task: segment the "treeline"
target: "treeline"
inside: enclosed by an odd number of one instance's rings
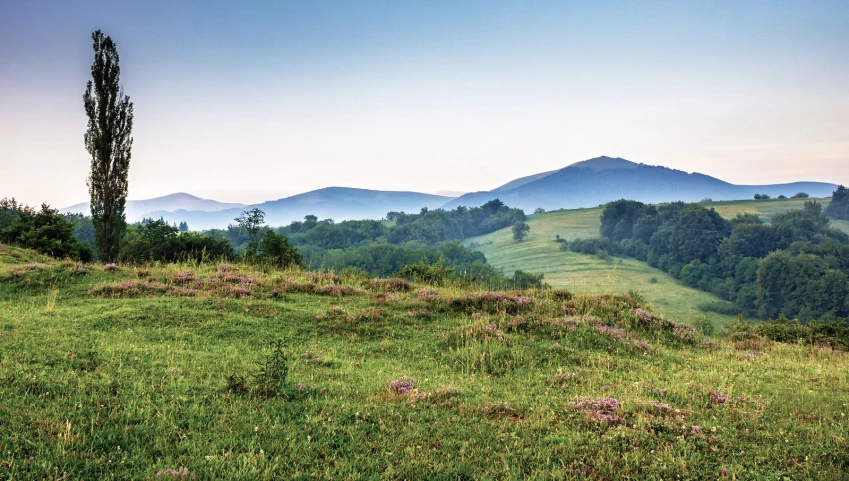
[[[90,243],[78,239],[75,234],[78,228],[78,221],[76,217],[59,214],[57,210],[51,208],[44,203],[39,210],[17,202],[14,198],[10,199],[6,198],[0,200],[0,242],[35,250],[43,254],[59,258],[70,258],[84,262],[88,262],[94,258],[94,252]],[[87,235],[84,226],[78,229],[82,237]]]
[[[767,225],[755,214],[742,214],[731,220],[724,219],[715,210],[680,202],[656,206],[628,200],[620,200],[606,204],[601,217],[601,239],[579,240],[564,242],[561,248],[589,254],[633,257],[667,272],[691,286],[710,292],[734,304],[733,311],[755,317],[774,318],[780,314],[802,320],[846,318],[849,313],[849,235],[830,227],[821,205],[815,201],[807,201],[802,209],[775,215]]]
[[[239,222],[249,218],[241,216],[226,229],[217,229],[201,232],[187,232],[187,225],[170,225],[163,220],[148,219],[127,226],[119,250],[119,261],[131,263],[220,260],[241,260],[285,267],[298,265],[312,269],[340,270],[350,268],[359,269],[376,276],[393,276],[413,264],[445,267],[451,278],[482,284],[492,288],[517,288],[540,287],[544,285],[543,276],[518,271],[508,278],[487,263],[484,254],[466,248],[459,243],[462,239],[494,231],[525,220],[523,210],[509,208],[497,199],[475,208],[460,207],[451,211],[422,209],[420,213],[389,212],[386,221],[364,220],[335,223],[329,219],[320,221],[312,215],[283,227],[274,228],[262,225],[262,212],[256,210],[253,224]],[[80,214],[61,214],[45,205],[40,212],[6,199],[0,202],[0,241],[34,249],[55,257],[88,261],[94,258],[94,228],[91,218]]]
[[[494,287],[540,287],[543,277],[521,272],[508,278],[488,264],[483,254],[466,248],[460,244],[461,240],[507,227],[526,218],[523,210],[510,208],[497,199],[474,208],[459,207],[453,210],[433,210],[423,209],[417,214],[389,212],[385,221],[363,220],[336,222],[330,219],[320,220],[312,214],[287,226],[273,229],[275,233],[286,238],[303,258],[303,264],[310,269],[340,270],[347,268],[361,269],[377,276],[391,276],[401,271],[405,266],[420,262],[435,264],[441,262],[450,269],[454,278],[464,279]],[[251,241],[248,231],[232,224],[229,228],[204,231],[205,235],[230,242],[240,250],[246,249]]]

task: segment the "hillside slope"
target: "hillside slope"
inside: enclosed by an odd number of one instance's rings
[[[714,295],[689,287],[662,271],[637,260],[613,258],[607,260],[584,254],[560,251],[558,243],[554,242],[556,234],[567,240],[599,237],[601,208],[562,210],[529,216],[530,234],[521,242],[513,241],[510,228],[465,240],[463,245],[483,252],[489,263],[509,274],[518,269],[545,275],[545,280],[553,286],[581,292],[605,292],[622,293],[631,290],[640,292],[654,307],[670,316],[689,322],[704,317],[719,325],[730,321],[732,317],[714,313],[705,313],[698,309],[699,305],[723,301]],[[788,200],[708,202],[701,205],[717,210],[722,216],[730,219],[741,213],[757,213],[768,223],[773,214],[802,208],[806,199],[786,199]],[[833,226],[849,233],[849,221],[832,221]],[[816,199],[825,206],[830,199]],[[653,277],[657,283],[650,282]]]
[[[574,296],[550,291],[482,292],[457,286],[444,288],[301,271],[262,272],[245,265],[182,265],[80,269],[72,263],[53,263],[0,273],[0,450],[0,470],[7,479],[645,479],[843,479],[846,471],[846,387],[849,382],[849,356],[828,347],[778,343],[756,338],[743,341],[707,340],[691,329],[641,309],[633,296]]]

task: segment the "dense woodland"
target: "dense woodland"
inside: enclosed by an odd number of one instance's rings
[[[714,308],[764,318],[774,318],[781,314],[802,320],[846,318],[849,313],[849,235],[829,226],[829,218],[817,201],[807,201],[802,209],[774,215],[768,225],[756,215],[746,214],[727,221],[714,211],[695,204],[673,203],[655,206],[627,200],[620,200],[606,204],[601,217],[601,238],[564,243],[563,249],[604,256],[612,255],[633,257],[665,271],[694,287],[713,293],[733,304]]]

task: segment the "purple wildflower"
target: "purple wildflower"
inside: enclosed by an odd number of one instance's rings
[[[402,377],[391,381],[389,385],[390,391],[396,394],[406,394],[412,392],[415,388],[417,384],[417,380],[411,377],[402,376]]]
[[[728,400],[728,396],[720,392],[712,391],[708,394],[710,399],[713,404],[725,404]]]

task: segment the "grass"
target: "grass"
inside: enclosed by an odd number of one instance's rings
[[[489,263],[509,274],[518,269],[535,273],[544,273],[546,282],[553,286],[583,293],[625,293],[632,290],[638,292],[659,312],[689,324],[705,318],[718,327],[731,321],[734,317],[713,312],[703,312],[697,306],[725,302],[712,294],[689,287],[662,271],[637,260],[616,258],[604,259],[579,253],[558,251],[561,244],[554,242],[556,234],[567,240],[599,237],[601,208],[561,210],[531,215],[527,222],[532,227],[527,237],[521,242],[513,241],[510,228],[465,240],[464,245],[483,252]],[[767,223],[773,214],[801,208],[807,199],[789,199],[787,200],[706,202],[701,205],[715,209],[725,218],[733,218],[739,213],[758,213]],[[849,223],[842,221],[831,221],[834,226],[849,232]],[[815,199],[825,206],[830,199]]]
[[[707,344],[693,331],[634,308],[639,300],[628,296],[570,296],[563,292],[482,293],[459,286],[436,288],[296,271],[264,272],[237,265],[221,272],[214,266],[185,265],[103,268],[52,261],[24,269],[0,250],[0,446],[0,478],[9,479],[158,479],[275,479],[763,479],[846,479],[848,358],[844,353],[815,346],[715,339]],[[286,362],[271,357],[276,339],[281,341]]]

